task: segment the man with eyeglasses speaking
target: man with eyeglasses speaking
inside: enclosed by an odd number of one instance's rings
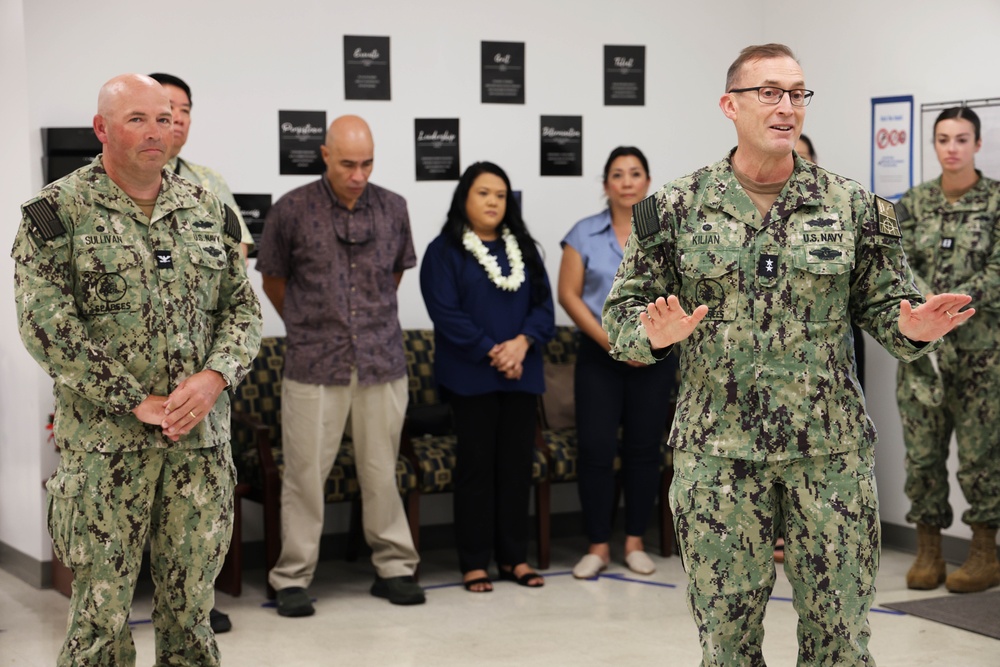
[[[786,539],[784,565],[798,615],[799,665],[870,665],[868,612],[873,600],[879,553],[878,501],[873,471],[876,434],[857,379],[851,325],[854,321],[902,361],[909,361],[936,348],[934,342],[974,314],[967,295],[940,294],[923,301],[906,262],[893,206],[849,180],[823,170],[793,153],[813,91],[806,89],[802,69],[786,45],[770,44],[745,48],[730,68],[720,109],[736,126],[738,146],[723,160],[669,184],[633,208],[633,229],[602,317],[615,358],[651,363],[664,358],[673,344],[679,345],[682,380],[669,444],[676,449],[670,500],[688,584],[688,603],[698,627],[705,665],[762,665],[763,616],[776,577],[771,550],[779,521]]]
[[[402,334],[397,315],[396,289],[405,270],[417,265],[406,204],[401,196],[368,182],[374,164],[374,144],[369,126],[358,116],[342,116],[332,122],[321,151],[328,171],[319,179],[283,195],[269,210],[255,268],[263,274],[263,290],[284,321],[287,335],[281,399],[284,468],[281,502],[282,548],[277,564],[269,571],[269,582],[277,593],[277,613],[290,617],[311,616],[315,611],[307,591],[317,564],[323,526],[325,483],[334,463],[349,417],[363,507],[363,524],[377,576],[370,592],[395,604],[421,604],[425,594],[413,577],[418,560],[397,488],[395,472],[408,393]]]

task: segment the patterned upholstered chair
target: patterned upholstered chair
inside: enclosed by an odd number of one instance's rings
[[[240,494],[261,504],[263,509],[266,568],[270,570],[277,561],[281,547],[280,504],[283,461],[281,446],[281,387],[285,345],[285,337],[264,337],[260,350],[249,373],[236,389],[232,402],[232,443]],[[356,558],[361,538],[361,501],[352,443],[345,437],[326,483],[325,498],[327,503],[352,502],[352,512],[348,551],[348,559]],[[406,502],[411,531],[415,531],[417,513],[411,511],[418,501],[414,493],[417,483],[416,475],[408,458],[400,455],[396,467],[397,487]],[[240,561],[240,535],[235,525],[229,560],[235,556]],[[273,591],[268,584],[268,595],[273,598]]]
[[[570,326],[556,326],[556,336],[547,345],[544,353],[545,359],[546,392],[540,402],[541,423],[542,427],[537,434],[538,446],[547,456],[551,483],[575,482],[577,478],[578,450],[573,405],[573,371],[577,355],[577,328]],[[673,518],[667,501],[669,486],[673,477],[672,458],[672,449],[666,446],[665,439],[662,451],[659,525],[661,537],[661,555],[670,556],[674,550]],[[672,421],[676,396],[666,397],[665,424],[669,425]],[[621,466],[620,457],[616,457],[614,464],[616,472]],[[620,497],[620,484],[616,494],[616,508]]]
[[[432,330],[404,330],[404,348],[408,370],[409,388],[409,404],[404,428],[402,451],[409,457],[417,475],[417,495],[451,492],[453,488],[453,474],[456,464],[456,438],[452,433],[451,416],[448,406],[440,398],[433,375],[434,336]],[[535,514],[538,548],[538,568],[545,569],[549,566],[550,540],[550,491],[546,456],[536,448],[532,474],[536,499]],[[414,541],[419,550],[419,524],[414,531]],[[411,512],[411,523],[420,507],[416,503]]]

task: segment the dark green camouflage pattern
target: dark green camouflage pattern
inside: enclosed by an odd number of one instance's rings
[[[47,241],[36,236],[26,215],[23,219],[11,252],[15,263],[15,296],[21,336],[28,351],[55,381],[55,438],[59,448],[106,452],[153,447],[229,447],[229,395],[224,391],[210,414],[178,443],[172,443],[157,429],[142,424],[129,412],[149,394],[168,395],[180,381],[204,369],[218,370],[234,387],[245,375],[259,346],[261,326],[260,305],[247,276],[237,241],[224,234],[223,206],[215,195],[166,171],[151,222],[104,171],[100,156],[91,164],[46,187],[33,201],[43,198],[55,204],[66,233]],[[173,268],[156,269],[155,252],[170,252]]]
[[[937,372],[929,363],[900,365],[897,374],[897,395],[906,449],[906,493],[912,504],[907,521],[948,528],[954,519],[949,500],[949,473],[947,466],[951,436],[954,430],[958,449],[958,482],[970,507],[963,513],[962,522],[1000,526],[1000,435],[996,427],[1000,419],[1000,311],[995,304],[1000,296],[1000,182],[982,176],[975,186],[954,203],[946,201],[939,178],[910,189],[899,202],[904,247],[919,289],[924,293],[962,292],[972,295],[978,313],[945,338],[941,347]],[[928,386],[936,390],[937,401],[927,400]]]
[[[908,298],[914,306],[924,302],[907,267],[898,237],[881,233],[872,196],[857,184],[796,157],[795,170],[764,221],[737,181],[727,159],[664,186],[654,195],[659,215],[659,230],[641,241],[632,233],[602,317],[616,359],[655,361],[638,317],[649,301],[674,293],[688,313],[704,302],[710,312],[689,338],[680,343],[682,381],[670,443],[675,448],[723,457],[774,461],[831,454],[873,446],[876,438],[856,374],[851,327],[852,319],[897,357],[907,361],[934,349],[935,343],[918,348],[898,332],[898,302]]]
[[[135,648],[127,622],[145,544],[150,543],[150,569],[155,585],[153,623],[156,635],[156,665],[219,666],[219,651],[208,618],[214,602],[214,584],[230,544],[235,473],[229,446],[203,450],[151,448],[141,451],[107,453],[62,450],[59,470],[47,481],[48,525],[56,556],[73,570],[73,592],[67,636],[57,663],[61,667],[79,666],[126,667],[135,664]]]
[[[923,301],[906,263],[892,209],[878,211],[875,198],[857,184],[795,157],[794,171],[764,219],[735,178],[728,158],[669,184],[656,193],[656,229],[642,238],[636,220],[602,317],[616,359],[655,360],[638,315],[656,298],[675,294],[688,314],[704,303],[709,314],[680,344],[681,386],[669,442],[676,449],[670,501],[688,580],[689,604],[699,631],[703,666],[762,666],[763,617],[775,578],[773,547],[776,534],[785,535],[786,568],[798,617],[799,665],[870,665],[868,617],[878,565],[879,521],[872,462],[876,436],[857,378],[851,322],[858,324],[897,357],[908,361],[933,350],[936,345],[915,346],[898,331],[899,301],[908,298],[915,307]]]
[[[702,666],[762,666],[763,616],[776,578],[773,556],[776,517],[784,517],[780,529],[786,538],[784,568],[793,589],[793,603],[800,619],[796,630],[799,650],[798,666],[875,665],[867,649],[870,632],[867,616],[874,597],[879,558],[880,528],[873,451],[869,448],[832,455],[776,462],[737,460],[676,451],[670,498],[680,550],[689,579],[688,602],[699,631],[703,652]]]
[[[155,589],[156,665],[218,666],[219,651],[208,619],[214,600],[213,585],[230,542],[235,475],[229,441],[229,395],[225,391],[202,421],[176,443],[165,437],[159,427],[141,423],[130,411],[150,394],[167,396],[182,380],[204,369],[217,370],[233,387],[245,376],[261,342],[260,304],[248,280],[237,241],[224,233],[225,217],[220,200],[200,187],[165,171],[151,221],[106,174],[100,158],[46,188],[28,204],[14,243],[16,307],[25,348],[54,379],[55,409],[54,435],[62,460],[48,483],[48,524],[56,555],[74,571],[68,634],[57,664],[127,667],[135,664],[135,651],[127,621],[144,548],[148,541]],[[51,209],[37,202],[52,204],[58,219],[44,220]]]

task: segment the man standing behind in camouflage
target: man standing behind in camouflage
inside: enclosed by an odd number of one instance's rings
[[[671,344],[680,343],[682,380],[670,443],[676,450],[670,500],[689,585],[689,606],[698,627],[705,665],[762,665],[763,617],[775,576],[772,554],[776,517],[782,517],[787,544],[785,565],[798,615],[799,665],[870,665],[868,616],[878,564],[879,525],[873,464],[876,435],[857,381],[851,327],[853,320],[896,356],[908,361],[933,348],[928,345],[973,315],[967,295],[940,294],[922,302],[905,261],[891,204],[793,154],[812,92],[806,89],[802,70],[787,46],[772,44],[745,48],[729,70],[720,109],[736,126],[738,145],[725,159],[669,184],[633,208],[633,230],[602,317],[616,358],[650,363],[665,357]]]
[[[246,226],[234,197],[225,179],[216,171],[210,168],[192,163],[181,158],[179,154],[186,144],[190,128],[192,103],[190,88],[186,82],[173,75],[162,73],[155,73],[148,75],[162,85],[169,99],[173,118],[173,139],[166,168],[179,176],[200,185],[217,196],[236,215],[240,225],[242,255],[246,257],[253,242],[252,236]],[[233,627],[229,615],[213,608],[210,615],[212,629],[217,633],[229,632]]]
[[[160,83],[166,92],[170,101],[173,118],[173,141],[166,167],[178,175],[200,185],[218,196],[220,200],[234,212],[239,220],[241,232],[241,248],[245,257],[254,242],[240,212],[234,197],[225,179],[216,171],[208,167],[190,162],[181,158],[180,153],[187,141],[191,120],[192,101],[190,88],[186,82],[174,75],[163,73],[155,73],[148,75]]]
[[[16,302],[21,336],[28,351],[55,380],[55,436],[61,464],[48,483],[48,524],[56,554],[74,574],[68,633],[57,665],[134,666],[135,650],[127,621],[145,543],[150,543],[150,567],[155,587],[152,618],[156,634],[156,665],[219,665],[219,651],[209,621],[215,582],[230,540],[235,479],[229,440],[229,400],[224,391],[242,380],[260,344],[260,305],[249,283],[239,248],[239,228],[235,216],[210,192],[163,169],[171,144],[171,110],[162,86],[148,77],[128,73],[110,80],[101,89],[93,125],[104,151],[89,165],[52,184],[22,207],[24,216],[14,244]]]

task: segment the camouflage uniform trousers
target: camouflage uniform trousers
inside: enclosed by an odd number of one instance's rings
[[[708,456],[679,450],[674,453],[674,479],[669,493],[679,545],[688,579],[688,604],[699,631],[704,666],[755,667],[765,665],[762,652],[764,612],[776,578],[773,551],[776,517],[781,516],[786,539],[784,568],[793,589],[793,605],[799,617],[797,632],[800,665],[875,665],[867,649],[870,633],[867,616],[874,597],[879,558],[880,529],[872,449],[778,462],[761,462]]]
[[[908,522],[948,528],[953,522],[953,511],[949,503],[949,475],[947,464],[952,430],[956,434],[958,461],[957,479],[970,508],[961,515],[965,524],[980,523],[995,527],[1000,524],[1000,356],[998,350],[958,350],[943,346],[939,364],[944,397],[937,406],[922,388],[928,382],[929,362],[899,365],[897,395],[906,452],[905,462],[906,472],[905,491],[912,504],[906,518]]]
[[[48,482],[48,524],[56,556],[74,572],[68,633],[57,666],[135,666],[136,651],[127,622],[145,545],[150,543],[150,569],[155,586],[152,617],[156,640],[156,666],[219,666],[220,654],[208,617],[214,603],[214,584],[230,543],[235,472],[229,447],[201,449],[156,449],[107,453],[62,450],[59,468]]]

